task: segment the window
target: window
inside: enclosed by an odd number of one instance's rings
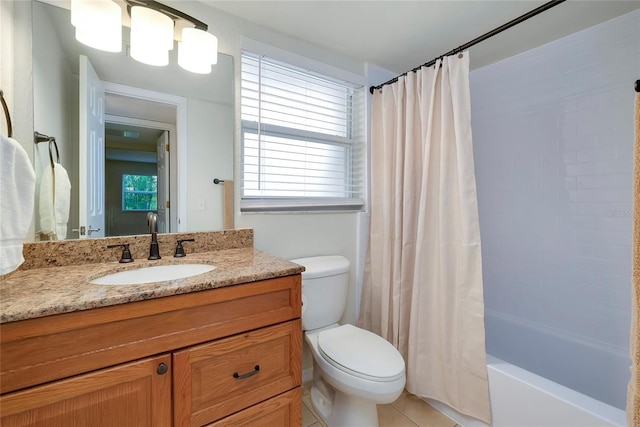
[[[363,175],[362,108],[363,90],[347,83],[337,81],[247,52],[243,52],[241,70],[242,164],[242,211],[347,210],[360,209],[363,204]]]
[[[141,175],[136,175],[122,174],[122,211],[157,211],[157,176]]]

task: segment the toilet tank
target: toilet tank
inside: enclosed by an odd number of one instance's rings
[[[341,319],[346,306],[350,264],[349,260],[341,256],[318,256],[313,257],[294,259],[290,261],[304,266],[305,270],[302,274],[302,287],[303,303],[302,330],[313,330],[336,323]]]

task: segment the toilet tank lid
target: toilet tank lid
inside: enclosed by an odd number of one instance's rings
[[[303,279],[310,279],[320,277],[324,277],[349,272],[350,264],[349,260],[342,256],[334,255],[332,256],[319,256],[293,259],[290,261],[299,264],[305,267],[305,271],[301,274]]]

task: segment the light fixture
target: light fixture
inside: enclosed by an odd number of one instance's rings
[[[122,20],[121,9],[117,4],[110,0],[71,0],[71,21],[76,29],[75,35],[77,40],[86,45],[102,50],[112,52],[120,52],[122,49]]]
[[[218,40],[214,35],[202,30],[195,28],[184,28],[182,31],[182,39],[179,43],[178,64],[184,69],[195,73],[206,74],[211,73],[211,66],[217,63],[217,52]]]
[[[173,49],[173,28],[174,24],[173,19],[159,11],[140,6],[135,6],[130,8],[131,20],[131,57],[139,61],[150,65],[161,66],[166,66],[169,62],[169,56],[168,51]]]
[[[208,33],[208,25],[182,12],[152,0],[122,0],[126,5],[131,20],[130,45],[130,54],[132,58],[149,65],[162,66],[169,64],[169,50],[173,49],[174,31],[178,33],[179,46],[178,63],[183,69],[196,73],[206,74],[211,72],[211,66],[217,63],[217,53],[218,39],[212,34]],[[80,42],[98,49],[114,52],[121,52],[122,42],[121,18],[122,10],[114,0],[71,0],[71,20],[76,29],[76,37]]]

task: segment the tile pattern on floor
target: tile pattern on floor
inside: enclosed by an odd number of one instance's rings
[[[400,397],[393,403],[385,405],[378,405],[379,427],[460,427],[452,420],[416,396],[404,391]],[[313,408],[310,398],[310,383],[303,384],[302,427],[327,427]],[[371,427],[369,426],[348,426],[351,427]]]

